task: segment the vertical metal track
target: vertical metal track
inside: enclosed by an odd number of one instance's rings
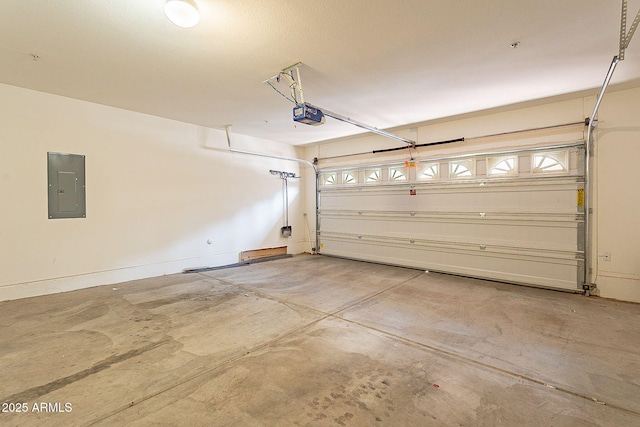
[[[591,162],[593,143],[593,131],[597,123],[596,117],[602,100],[619,60],[618,56],[614,56],[603,84],[598,96],[592,113],[589,119],[587,132],[587,136],[585,142],[585,233],[585,269],[584,273],[585,281],[583,288],[587,296],[593,286],[591,282],[591,261],[592,257],[591,250],[591,222],[592,210],[591,201],[592,197],[591,184],[592,179],[590,166]]]
[[[316,215],[315,213],[316,219],[316,232],[315,249],[315,253],[319,253],[320,249],[320,173],[316,168],[315,172],[316,178]]]

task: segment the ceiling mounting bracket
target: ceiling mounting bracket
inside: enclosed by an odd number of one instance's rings
[[[631,25],[627,33],[626,27],[627,21],[627,0],[622,0],[621,26],[620,29],[620,42],[618,60],[624,60],[625,51],[629,44],[637,28],[640,23],[640,9],[637,13],[634,20]]]
[[[300,72],[300,68],[303,64],[299,62],[281,70],[278,74],[264,81],[267,84],[280,94],[298,107],[304,107],[298,110],[304,115],[309,110],[312,117],[296,117],[296,109],[294,109],[294,120],[307,124],[318,125],[324,123],[323,116],[327,116],[353,125],[367,130],[376,134],[407,143],[410,147],[415,148],[416,141],[376,128],[331,111],[313,105],[305,102],[302,87],[302,82]],[[288,97],[274,86],[273,82],[279,83],[284,79],[288,84],[290,89],[291,97]]]
[[[289,85],[293,102],[297,104],[304,104],[304,98],[302,90],[302,83],[300,73],[300,67],[304,64],[298,62],[281,70],[278,74],[263,82],[273,86],[270,82],[274,80],[278,83],[284,79]]]

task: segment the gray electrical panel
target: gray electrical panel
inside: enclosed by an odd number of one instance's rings
[[[86,218],[85,172],[85,156],[81,155],[48,152],[48,215],[49,219],[65,218]]]

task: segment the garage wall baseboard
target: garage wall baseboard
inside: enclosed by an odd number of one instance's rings
[[[138,266],[126,267],[103,271],[22,283],[7,285],[0,287],[0,301],[11,300],[64,292],[104,285],[109,285],[127,281],[178,273],[186,267],[190,267],[212,263],[214,258],[217,263],[235,262],[238,254],[226,254],[221,256],[211,257],[211,256],[177,260]]]
[[[205,266],[227,265],[238,261],[238,253],[234,252],[163,262],[138,266],[125,267],[116,269],[36,281],[5,285],[0,287],[0,301],[12,300],[66,292],[104,285],[111,285],[128,281],[181,273],[186,269]],[[294,243],[288,247],[288,254],[298,254],[303,252],[309,243]]]
[[[596,285],[599,291],[599,296],[618,300],[640,303],[640,277],[629,275],[629,277],[621,277],[621,275],[616,276],[602,272],[599,272]]]

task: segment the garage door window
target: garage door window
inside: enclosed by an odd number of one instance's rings
[[[337,177],[335,173],[331,173],[327,174],[323,174],[322,181],[323,185],[335,185],[337,182]]]
[[[389,168],[389,181],[395,182],[402,181],[406,181],[407,179],[407,172],[406,168],[402,167],[391,167],[393,168]]]
[[[365,170],[365,182],[368,183],[375,183],[380,181],[381,179],[381,169],[377,168],[378,169],[369,169]]]
[[[438,179],[439,177],[439,165],[436,163],[431,163],[433,164],[428,164],[423,167],[420,172],[418,176],[418,179],[423,180],[427,180]]]
[[[562,173],[568,171],[568,151],[559,151],[557,152],[551,152],[539,153],[532,156],[533,170],[534,173]]]
[[[505,157],[491,157],[487,158],[487,168],[490,176],[512,176],[517,175],[517,156],[507,156]]]
[[[474,176],[474,168],[473,166],[474,160],[470,159],[471,160],[466,160],[456,161],[450,162],[450,178],[465,178]]]
[[[348,171],[350,172],[343,172],[342,180],[343,184],[356,184],[357,182],[357,172],[353,171]]]

